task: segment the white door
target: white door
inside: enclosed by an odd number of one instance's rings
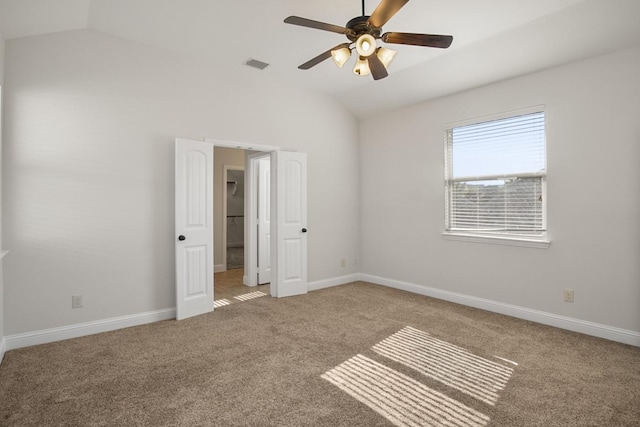
[[[270,158],[258,159],[258,257],[258,283],[259,285],[271,282],[271,259],[270,255],[271,249],[271,223],[270,219],[271,213],[271,196],[270,192],[271,184],[271,179]]]
[[[176,270],[176,316],[178,320],[214,311],[213,238],[213,145],[209,143],[176,138],[175,192],[176,196],[175,206]]]
[[[275,202],[272,197],[272,202],[275,206],[275,211],[271,218],[277,223],[274,229],[272,251],[276,250],[276,258],[275,263],[272,267],[272,277],[275,281],[275,287],[272,279],[271,292],[274,296],[283,297],[307,293],[307,153],[285,152],[278,151],[271,154],[272,174],[275,178],[272,182],[272,194],[275,193]]]

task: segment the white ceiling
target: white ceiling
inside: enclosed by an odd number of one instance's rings
[[[295,15],[342,26],[353,17],[361,15],[361,1],[356,0],[0,0],[0,30],[7,39],[75,29],[92,29],[193,57],[231,70],[239,68],[250,57],[271,64],[265,71],[266,77],[296,85],[334,97],[348,107],[359,118],[576,60],[640,44],[640,0],[411,0],[384,27],[384,31],[411,32],[454,35],[454,42],[448,50],[409,46],[391,45],[398,53],[387,78],[376,82],[370,77],[357,77],[352,72],[354,58],[341,70],[328,60],[307,71],[297,70],[298,65],[347,39],[339,34],[284,24],[284,17]],[[380,0],[366,0],[366,14],[372,13]]]

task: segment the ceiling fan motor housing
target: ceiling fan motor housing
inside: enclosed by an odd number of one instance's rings
[[[381,32],[381,28],[376,27],[371,25],[368,21],[371,16],[359,16],[352,19],[346,24],[346,28],[347,28],[353,31],[346,35],[353,43],[363,34],[371,34],[374,38],[379,39]]]

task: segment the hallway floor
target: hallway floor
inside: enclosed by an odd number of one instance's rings
[[[270,286],[269,284],[252,287],[244,285],[243,280],[244,268],[236,268],[214,274],[214,301],[226,300],[232,302],[238,302],[237,297],[257,292],[261,292],[266,295],[270,295]]]

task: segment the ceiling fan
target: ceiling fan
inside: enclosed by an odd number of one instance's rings
[[[285,23],[343,34],[351,41],[340,44],[324,52],[297,67],[303,70],[309,69],[332,56],[337,66],[341,68],[349,59],[354,48],[359,56],[353,71],[357,75],[363,76],[371,74],[374,80],[379,80],[388,76],[387,68],[395,56],[397,52],[387,48],[377,46],[376,40],[380,39],[386,43],[442,48],[449,48],[454,38],[449,35],[439,35],[392,32],[382,33],[382,26],[388,22],[409,0],[382,0],[370,17],[365,15],[365,0],[362,0],[362,15],[352,19],[343,27],[296,16],[290,16],[285,19]]]

